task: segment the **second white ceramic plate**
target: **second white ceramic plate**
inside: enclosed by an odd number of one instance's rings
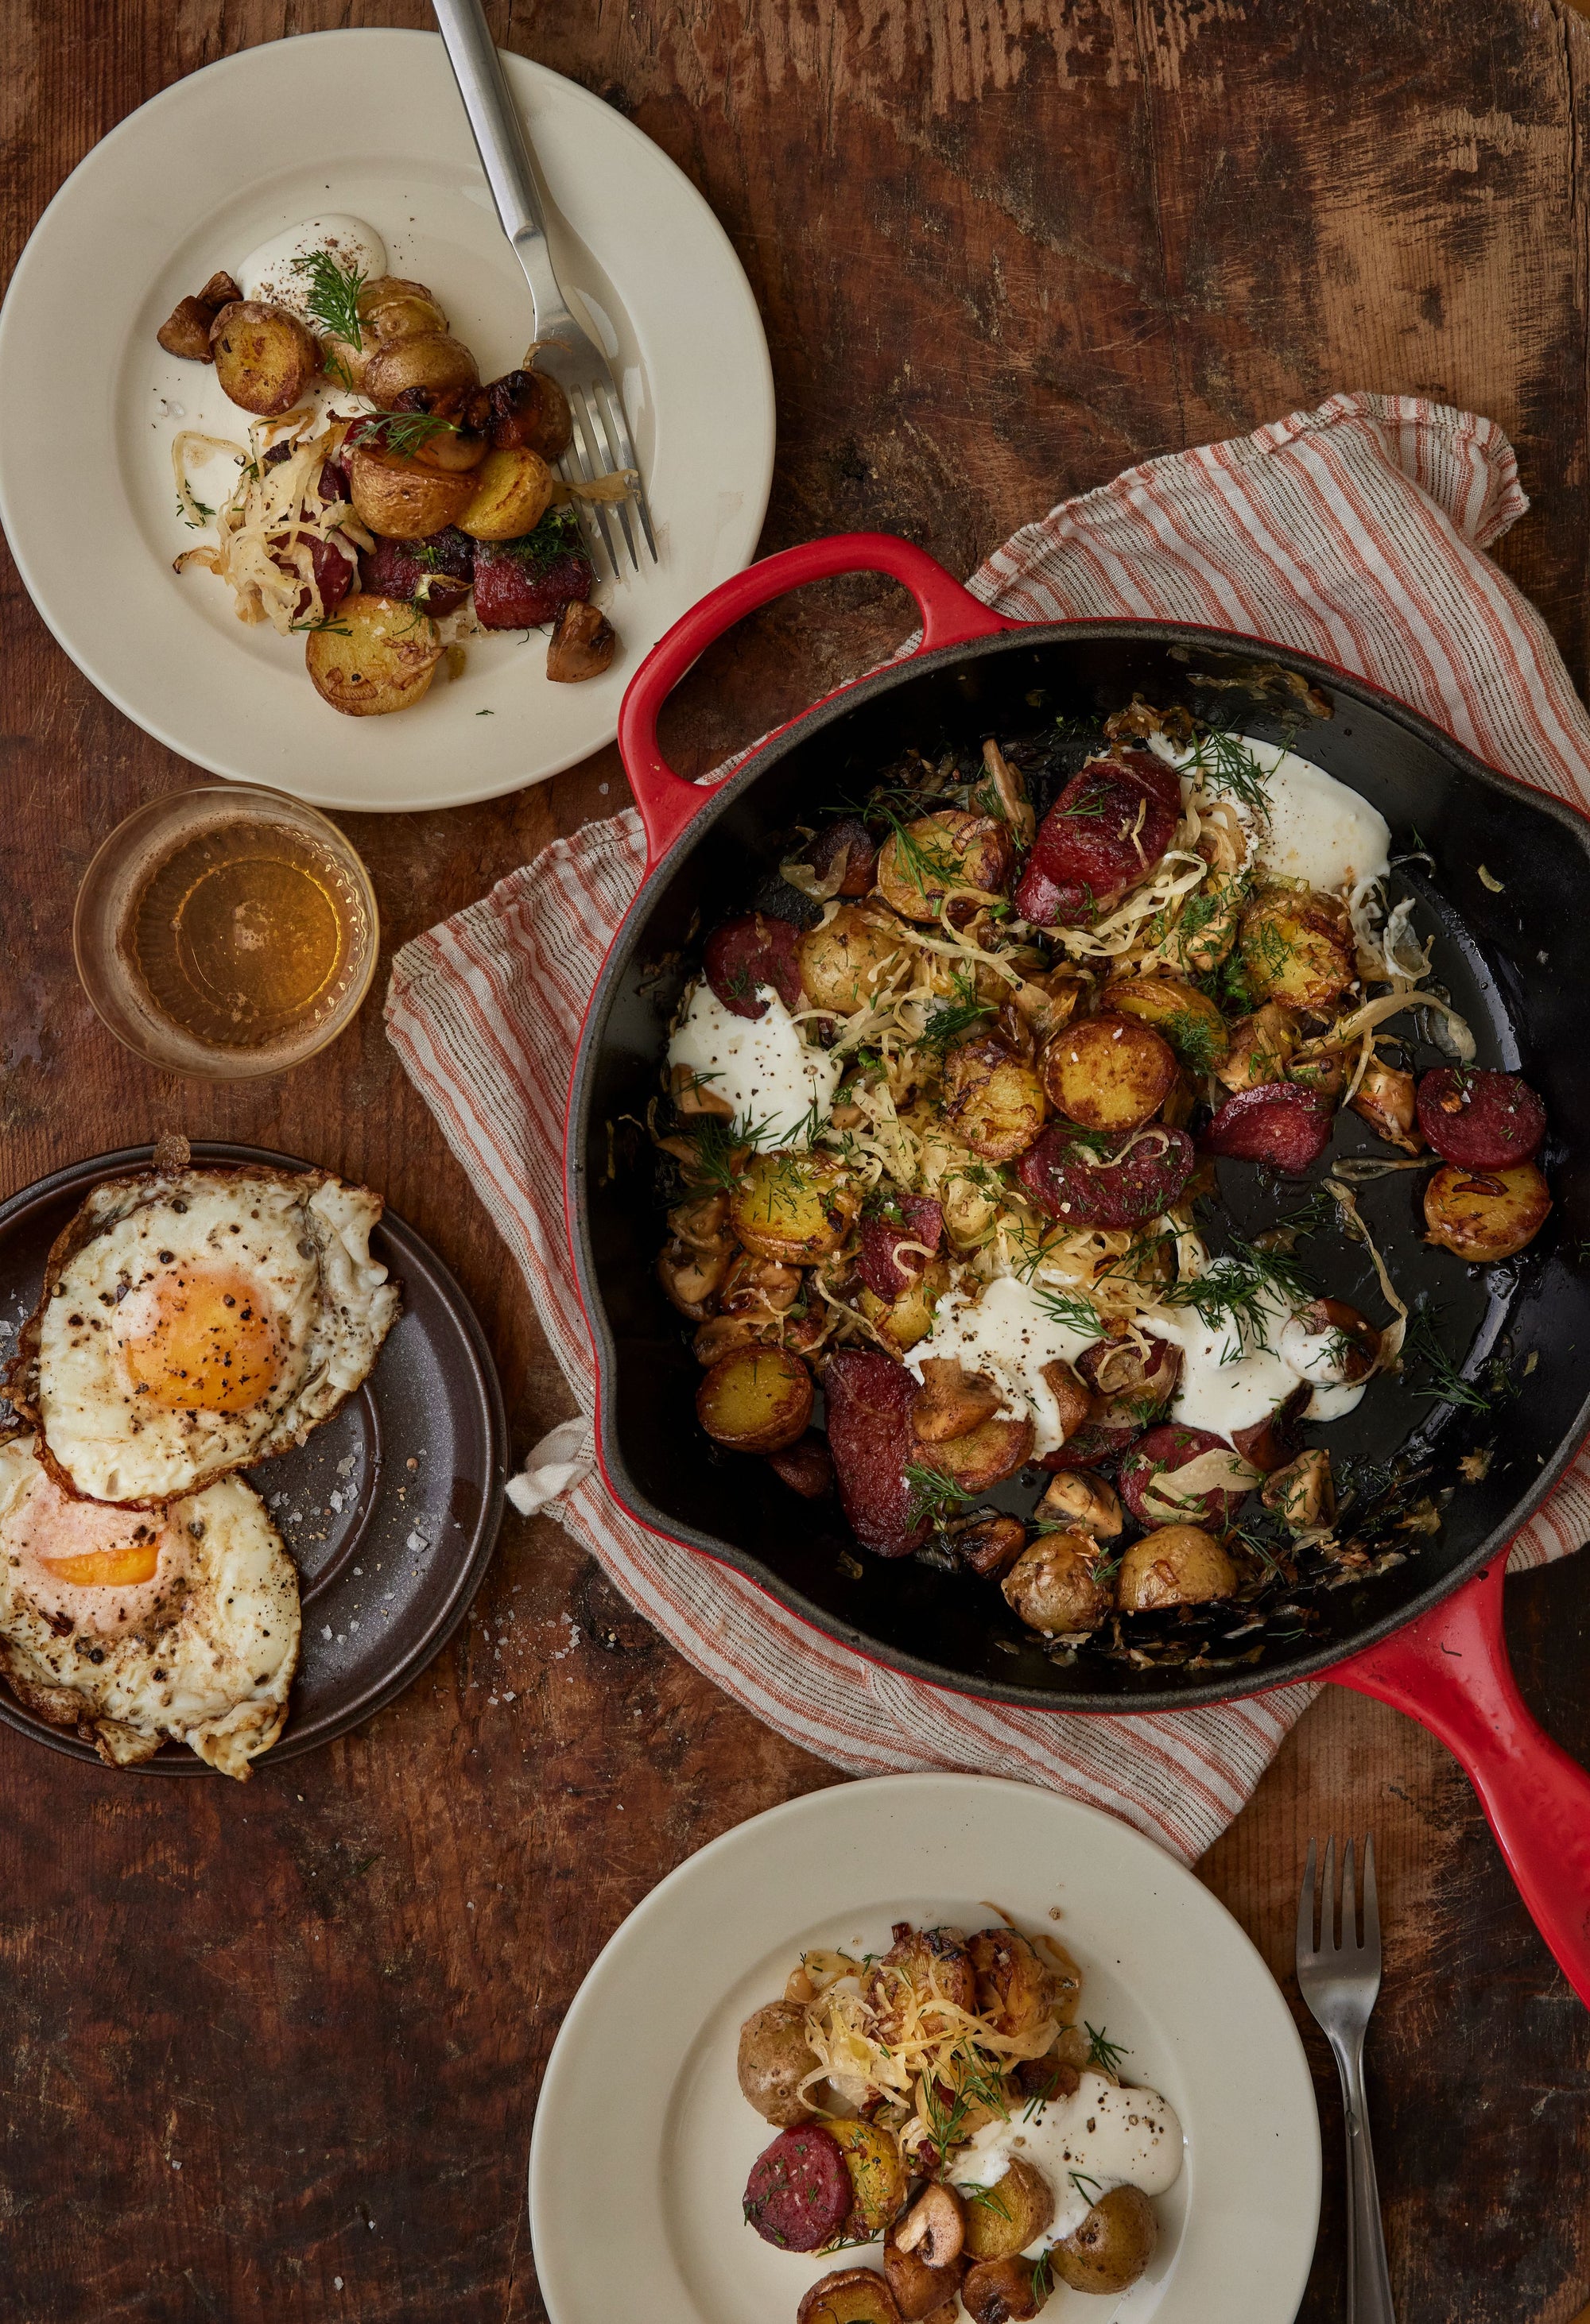
[[[1033,1930],[1052,1929],[1083,1969],[1083,2016],[1125,2048],[1123,2074],[1160,2089],[1179,2112],[1188,2142],[1183,2177],[1158,2205],[1161,2238],[1148,2273],[1117,2301],[1058,2291],[1043,2312],[1055,2324],[1163,2318],[1185,2324],[1291,2324],[1308,2276],[1317,2227],[1321,2157],[1312,2084],[1300,2042],[1280,1991],[1240,1926],[1193,1877],[1141,1835],[1105,1814],[1025,1785],[965,1775],[921,1775],[846,1784],[802,1798],[744,1824],[684,1863],[636,1908],[597,1960],[571,2006],[550,2059],[537,2113],[530,2174],[532,2228],[541,2290],[556,2324],[792,2324],[802,2292],[837,2264],[879,2264],[876,2250],[829,2261],[774,2251],[744,2224],[740,2200],[750,2164],[773,2135],[741,2098],[735,2075],[738,2027],[753,2008],[779,1996],[800,1951],[815,1945],[881,1950],[893,1920],[984,1926],[999,1908]]]
[[[0,516],[28,589],[58,640],[91,680],[134,721],[197,765],[338,809],[412,809],[465,804],[546,779],[611,741],[624,686],[646,651],[686,609],[753,556],[765,507],[774,445],[771,366],[753,298],[726,235],[689,181],[642,133],[578,85],[513,55],[504,59],[542,171],[555,263],[621,379],[662,557],[596,589],[622,642],[610,671],[581,685],[550,684],[542,633],[472,640],[462,678],[439,680],[413,710],[365,720],[339,716],[310,686],[301,639],[238,623],[227,587],[201,570],[176,576],[171,559],[204,537],[183,529],[171,481],[171,438],[214,406],[241,439],[249,418],[220,399],[208,368],[165,355],[154,335],[177,300],[285,226],[333,210],[365,217],[385,239],[393,271],[429,283],[488,379],[520,362],[530,336],[530,295],[492,205],[439,35],[373,28],[305,35],[245,51],[183,79],[140,108],[92,150],[55,197],[23,254],[0,318]]]

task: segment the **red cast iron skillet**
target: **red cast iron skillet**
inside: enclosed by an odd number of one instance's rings
[[[572,1250],[598,1367],[598,1458],[615,1497],[647,1527],[736,1568],[818,1628],[872,1658],[956,1691],[1032,1710],[1090,1713],[1169,1711],[1253,1694],[1295,1680],[1327,1677],[1395,1704],[1441,1737],[1469,1772],[1530,1909],[1580,1996],[1590,2002],[1590,1778],[1539,1731],[1523,1707],[1506,1660],[1499,1615],[1508,1544],[1590,1432],[1590,1277],[1577,1258],[1590,1231],[1590,1076],[1584,1065],[1590,975],[1590,823],[1556,800],[1485,767],[1427,721],[1357,678],[1273,645],[1204,630],[1116,621],[1021,625],[978,603],[925,553],[892,536],[856,534],[771,557],[711,593],[656,646],[627,690],[618,739],[649,839],[649,872],[607,958],[585,1020],[570,1091],[565,1175]],[[1549,1107],[1555,1218],[1521,1260],[1473,1271],[1419,1240],[1415,1174],[1382,1178],[1361,1197],[1397,1281],[1443,1304],[1447,1344],[1502,1354],[1521,1388],[1494,1417],[1439,1406],[1390,1379],[1328,1434],[1334,1451],[1376,1462],[1401,1450],[1432,1462],[1431,1488],[1457,1483],[1457,1458],[1480,1435],[1495,1447],[1486,1476],[1451,1493],[1442,1527],[1391,1572],[1321,1597],[1325,1628],[1233,1671],[1140,1670],[1085,1654],[1061,1668],[988,1591],[916,1563],[858,1557],[836,1504],[800,1500],[761,1462],[715,1452],[694,1420],[698,1366],[653,1275],[661,1231],[643,1122],[670,1019],[700,936],[775,874],[793,825],[815,822],[837,793],[862,794],[900,752],[1029,733],[1063,713],[1099,716],[1141,692],[1156,704],[1194,698],[1198,679],[1260,662],[1308,680],[1333,709],[1296,727],[1243,704],[1242,727],[1287,741],[1376,803],[1402,848],[1422,843],[1436,869],[1405,872],[1437,934],[1436,971],[1477,1031],[1481,1063],[1523,1068]],[[713,788],[684,783],[660,753],[656,719],[670,690],[707,647],[745,613],[802,583],[863,569],[892,575],[915,596],[923,628],[914,652],[831,696],[764,740],[740,770]],[[1344,1114],[1335,1150],[1387,1151]],[[1338,1258],[1328,1286],[1381,1314],[1373,1288],[1345,1278]],[[1228,1165],[1224,1191],[1239,1211],[1255,1175]]]

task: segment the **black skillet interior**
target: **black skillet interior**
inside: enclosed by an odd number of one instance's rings
[[[1432,1604],[1510,1536],[1590,1429],[1590,824],[1556,801],[1498,777],[1410,711],[1317,663],[1266,647],[1240,654],[1201,632],[1110,624],[1025,632],[943,652],[868,680],[772,744],[702,810],[652,880],[608,961],[588,1018],[573,1092],[569,1183],[583,1296],[598,1348],[603,1463],[617,1494],[647,1525],[741,1569],[827,1632],[881,1660],[984,1697],[1087,1711],[1172,1709],[1251,1692],[1323,1669]],[[989,1585],[911,1559],[886,1563],[857,1550],[835,1503],[800,1500],[759,1461],[716,1451],[698,1430],[691,1404],[699,1376],[683,1328],[654,1282],[661,1227],[652,1151],[636,1129],[656,1093],[666,1032],[701,934],[774,879],[792,826],[869,788],[905,749],[939,752],[1034,733],[1062,716],[1094,724],[1137,694],[1294,748],[1373,801],[1391,826],[1393,857],[1422,847],[1430,860],[1395,875],[1421,899],[1415,930],[1436,937],[1434,973],[1475,1030],[1481,1064],[1521,1068],[1547,1102],[1552,1130],[1543,1155],[1557,1207],[1538,1241],[1516,1260],[1483,1271],[1425,1247],[1419,1236],[1420,1172],[1385,1176],[1360,1190],[1360,1206],[1407,1301],[1422,1293],[1440,1310],[1443,1342],[1486,1382],[1500,1365],[1512,1388],[1486,1411],[1446,1406],[1417,1392],[1418,1375],[1379,1380],[1354,1415],[1317,1434],[1337,1462],[1427,1463],[1441,1530],[1406,1534],[1407,1560],[1358,1585],[1316,1594],[1317,1625],[1292,1644],[1267,1642],[1260,1660],[1190,1672],[1135,1666],[1085,1652],[1059,1665]],[[1308,1246],[1319,1286],[1389,1321],[1363,1250],[1331,1233]],[[1225,1204],[1249,1226],[1298,1205],[1298,1184],[1266,1189],[1250,1165],[1221,1165]],[[1388,1157],[1364,1123],[1344,1112],[1330,1151]],[[1030,1511],[1040,1478],[1031,1471],[994,1498]],[[1462,1455],[1493,1447],[1483,1479],[1460,1475]],[[1308,678],[1331,709],[1321,716],[1286,674]]]

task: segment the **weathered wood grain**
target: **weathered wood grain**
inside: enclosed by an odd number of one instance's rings
[[[1512,431],[1535,505],[1501,550],[1585,677],[1586,27],[1549,0],[643,0],[493,4],[500,35],[621,106],[693,176],[733,235],[766,318],[779,390],[781,452],[766,547],[859,524],[905,530],[964,571],[1020,521],[1135,460],[1255,424],[1343,387],[1415,388],[1489,410]],[[665,1648],[550,1524],[511,1520],[472,1624],[428,1674],[361,1735],[240,1789],[112,1778],[0,1738],[0,2314],[34,2324],[515,2324],[540,2317],[522,2201],[536,2080],[567,2002],[599,1944],[663,1871],[746,1813],[835,1776],[753,1724]],[[1296,1882],[1310,1831],[1376,1829],[1387,1914],[1387,1987],[1372,2040],[1370,2080],[1402,2324],[1566,2324],[1590,2291],[1585,2021],[1522,1914],[1465,1785],[1437,1745],[1374,1704],[1333,1692],[1307,1720],[1204,1872],[1285,1976]],[[0,696],[0,1192],[79,1155],[170,1127],[284,1146],[372,1181],[440,1248],[476,1303],[502,1367],[519,1447],[570,1407],[488,1223],[386,1049],[377,1013],[285,1083],[208,1090],[150,1074],[98,1028],[71,973],[69,899],[94,844],[135,802],[190,775],[99,699],[51,643],[6,564]],[[0,20],[0,242],[7,264],[75,161],[138,102],[224,51],[333,23],[427,23],[421,2],[14,0]],[[700,766],[892,641],[906,620],[898,594],[858,580],[768,610],[693,674],[666,730],[682,763]],[[451,816],[347,821],[375,878],[389,949],[624,793],[612,752],[543,789]],[[1514,1585],[1509,1617],[1526,1689],[1567,1747],[1590,1758],[1584,1684],[1590,1570],[1580,1561]],[[1327,2125],[1327,2211],[1308,2324],[1341,2313],[1338,2109],[1323,2050],[1308,2029]]]

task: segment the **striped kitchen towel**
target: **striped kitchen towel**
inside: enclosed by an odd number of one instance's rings
[[[561,1141],[574,1045],[600,963],[644,872],[645,844],[633,810],[558,841],[475,905],[405,946],[395,961],[386,1010],[392,1040],[513,1251],[579,1411],[537,1446],[511,1490],[522,1509],[546,1508],[596,1557],[615,1584],[681,1653],[757,1716],[817,1755],[857,1775],[942,1766],[1024,1777],[1114,1812],[1189,1861],[1235,1816],[1315,1689],[1301,1683],[1233,1705],[1169,1715],[1084,1718],[979,1703],[874,1665],[819,1635],[731,1570],[647,1532],[614,1503],[592,1462],[592,1358],[570,1269],[562,1214]],[[1014,617],[1127,616],[1197,622],[1260,635],[1357,671],[1415,706],[1488,761],[1558,796],[1590,802],[1590,725],[1540,617],[1483,551],[1526,510],[1511,446],[1493,421],[1419,399],[1345,393],[1249,436],[1149,462],[1017,532],[970,580],[973,593]],[[1538,1563],[1577,1546],[1590,1531],[1590,1464],[1582,1457],[1515,1544],[1514,1564]]]

